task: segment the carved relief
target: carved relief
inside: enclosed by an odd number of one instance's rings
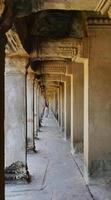
[[[6,33],[8,42],[6,46],[6,54],[7,56],[22,55],[20,56],[24,55],[26,58],[28,56],[25,50],[24,50],[20,40],[17,33],[11,30]]]
[[[71,59],[75,57],[75,55],[76,57],[78,53],[81,54],[82,54],[83,49],[83,45],[82,40],[75,40],[71,38],[67,39],[65,39],[57,41],[52,41],[45,43],[41,45],[39,50],[37,53],[36,51],[34,52],[30,55],[33,59],[35,57],[44,58],[52,58],[54,59],[59,58],[64,59],[62,58],[67,58],[73,60]]]

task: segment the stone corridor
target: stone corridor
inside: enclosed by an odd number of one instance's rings
[[[100,188],[96,185],[91,186],[87,186],[84,179],[79,171],[75,161],[70,152],[70,147],[68,141],[65,141],[60,132],[58,124],[55,118],[50,111],[48,117],[43,116],[42,126],[39,133],[39,142],[36,143],[36,147],[38,151],[37,155],[32,153],[28,154],[28,162],[29,170],[31,174],[31,178],[32,180],[30,184],[10,184],[6,185],[6,200],[25,200],[23,199],[32,200],[89,200],[111,200],[111,193],[110,189],[103,188],[102,184]]]

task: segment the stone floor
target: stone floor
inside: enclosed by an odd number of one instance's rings
[[[39,132],[39,136],[40,140],[36,143],[38,151],[38,154],[28,154],[28,164],[30,173],[32,176],[32,182],[29,184],[20,184],[16,185],[10,184],[6,185],[6,195],[5,200],[25,200],[23,199],[30,200],[111,200],[111,191],[106,188],[106,197],[101,186],[100,188],[94,185],[89,188],[86,184],[78,168],[74,159],[70,153],[70,148],[68,142],[63,139],[59,131],[59,128],[55,119],[51,113],[50,113],[48,117],[43,119],[43,126]],[[103,193],[104,195],[102,195],[102,191]]]

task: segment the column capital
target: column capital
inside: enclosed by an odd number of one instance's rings
[[[14,73],[12,74],[16,73],[14,74],[19,73],[25,74],[25,67],[27,63],[27,59],[25,58],[16,58],[18,57],[14,58],[10,58],[6,57],[5,62],[5,74],[10,73],[10,74]]]
[[[29,71],[27,77],[27,79],[32,81],[33,82],[35,75],[32,71]]]

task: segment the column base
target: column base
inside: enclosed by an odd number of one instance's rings
[[[39,140],[38,134],[38,130],[36,131],[35,132],[34,139]]]
[[[18,161],[14,163],[8,167],[6,167],[5,172],[5,182],[8,183],[24,183],[22,182],[26,183],[29,182],[27,183],[31,182],[31,177],[27,168],[22,162]]]
[[[35,135],[34,138],[35,140],[39,140],[39,137]]]
[[[103,155],[99,157],[99,159],[94,160],[91,162],[91,166],[89,172],[90,176],[103,176],[104,173],[104,175],[109,173],[111,177],[111,153],[105,153],[107,154],[103,154]]]
[[[75,153],[83,153],[83,142],[78,142],[74,144],[74,147]]]

